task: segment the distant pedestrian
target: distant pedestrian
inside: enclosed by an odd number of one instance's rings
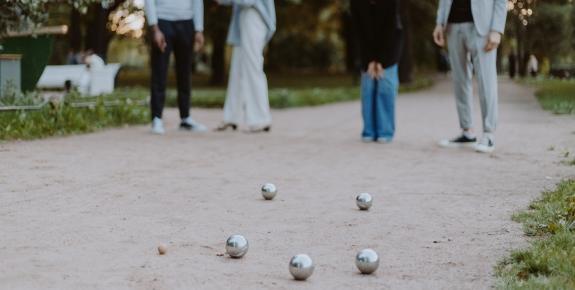
[[[145,0],[145,10],[148,24],[151,29],[152,36],[151,59],[151,100],[152,132],[158,134],[164,134],[165,130],[162,119],[162,115],[166,94],[167,79],[170,57],[173,51],[175,58],[178,105],[181,119],[180,126],[181,130],[202,132],[207,130],[205,126],[193,120],[190,115],[191,81],[191,65],[194,51],[200,50],[204,46],[203,25],[203,0]]]
[[[498,93],[496,60],[497,56],[497,49],[504,31],[507,13],[507,0],[440,0],[437,15],[436,27],[433,33],[435,43],[441,47],[448,46],[460,126],[462,131],[461,135],[450,140],[440,140],[439,145],[445,147],[458,147],[470,145],[478,152],[488,153],[495,149],[495,133],[498,116]],[[472,111],[472,70],[474,71],[477,79],[483,122],[483,136],[478,142],[472,131],[473,127]]]
[[[393,139],[395,134],[395,102],[398,91],[398,64],[402,43],[402,25],[399,12],[400,0],[354,0],[350,2],[354,25],[358,38],[362,71],[361,86],[363,129],[361,136],[364,142],[390,143]]]
[[[90,95],[92,90],[92,81],[94,77],[94,72],[103,68],[106,66],[105,61],[97,54],[91,49],[87,49],[82,55],[81,63],[85,64],[85,71],[82,75],[79,81],[78,88],[79,93],[83,95]],[[67,84],[65,85],[65,86],[68,91]]]
[[[236,130],[239,124],[246,124],[250,132],[269,132],[271,128],[271,116],[268,95],[268,85],[266,76],[264,72],[264,61],[263,52],[266,45],[272,37],[276,29],[276,22],[275,5],[273,0],[215,0],[218,4],[227,5],[233,5],[233,14],[229,28],[228,41],[233,47],[229,81],[224,108],[224,122],[216,129],[221,132],[230,129]]]
[[[73,49],[71,49],[68,53],[67,57],[66,64],[71,65],[76,65],[81,64],[84,62],[82,61],[84,57],[82,53],[77,51]]]
[[[535,55],[531,54],[529,57],[529,59],[527,65],[527,70],[532,77],[537,77],[539,66],[538,61]]]

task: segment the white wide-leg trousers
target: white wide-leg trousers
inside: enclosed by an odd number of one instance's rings
[[[266,43],[265,39],[267,31],[267,27],[259,14],[255,8],[244,8],[240,14],[240,27],[241,43],[238,47],[234,45],[230,71],[230,76],[224,109],[224,122],[229,123],[240,124],[244,123],[251,127],[259,127],[266,126],[271,124],[271,117],[269,105],[267,79],[263,69],[264,64],[263,51]]]

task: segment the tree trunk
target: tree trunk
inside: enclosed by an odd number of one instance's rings
[[[105,60],[106,60],[107,56],[107,49],[110,38],[108,35],[107,22],[109,13],[99,4],[95,4],[91,10],[93,18],[90,22],[88,22],[85,38],[86,48],[93,50],[95,54],[97,54]]]
[[[413,59],[413,33],[411,23],[411,16],[409,12],[409,8],[410,0],[402,0],[401,3],[401,10],[400,10],[403,27],[403,44],[402,53],[399,62],[399,77],[400,83],[409,83],[413,81],[413,66],[414,68]]]
[[[210,5],[206,5],[205,9],[206,11],[206,27],[210,27],[207,37],[211,40],[213,47],[211,58],[211,65],[212,73],[210,77],[210,85],[221,85],[225,83],[226,77],[226,73],[225,69],[226,65],[225,57],[227,33],[228,33],[228,25],[230,18],[229,8],[219,6],[219,5],[213,3]]]
[[[106,61],[107,59],[108,46],[114,35],[107,27],[110,14],[127,0],[116,0],[115,2],[107,7],[103,7],[101,3],[96,3],[91,6],[89,10],[89,14],[91,17],[86,23],[87,27],[84,41],[86,49],[91,49]]]
[[[211,58],[211,62],[212,74],[210,80],[210,84],[215,85],[221,85],[225,83],[225,76],[226,78],[225,69],[225,55],[226,41],[225,34],[222,38],[222,35],[215,35],[213,42],[213,50]]]
[[[527,39],[526,38],[527,32],[526,34],[526,30],[521,24],[516,26],[518,30],[517,33],[517,54],[518,72],[520,76],[521,77],[525,77],[527,74],[526,65],[528,57],[527,55],[526,46]]]
[[[75,53],[79,52],[82,48],[82,42],[81,19],[81,15],[77,10],[72,8],[70,11],[69,28],[68,38],[69,42],[69,47],[70,51]]]
[[[346,72],[354,74],[354,75],[358,73],[359,69],[357,52],[356,45],[356,39],[355,34],[353,30],[353,21],[350,13],[346,11],[341,13],[342,31],[342,38],[344,39],[345,47],[345,64]]]

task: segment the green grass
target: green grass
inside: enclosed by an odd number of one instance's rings
[[[308,106],[317,106],[337,102],[357,100],[360,98],[358,80],[347,74],[311,73],[268,73],[270,107],[277,109]],[[224,104],[226,91],[225,86],[210,86],[208,76],[200,74],[193,74],[192,78],[193,88],[192,107],[203,108],[222,108]],[[127,96],[134,98],[145,98],[149,96],[149,70],[143,69],[122,69],[118,77],[118,83],[120,87],[115,94]],[[428,73],[417,74],[413,83],[400,86],[400,93],[416,91],[430,87],[434,83]],[[174,74],[170,70],[168,78],[168,87],[166,105],[170,107],[177,107],[176,93],[174,88],[176,84]]]
[[[118,99],[119,104],[111,107],[105,106],[104,101],[105,97],[91,99],[95,102],[92,106],[81,108],[73,107],[73,99],[66,100],[61,103],[50,103],[39,110],[0,112],[0,140],[26,140],[42,138],[54,136],[61,136],[78,133],[92,132],[103,128],[114,127],[131,124],[140,124],[149,122],[149,115],[148,108],[135,103],[128,99]]]
[[[359,88],[343,87],[341,88],[313,88],[291,89],[271,89],[269,93],[270,107],[277,109],[310,106],[315,106],[338,102],[355,100],[359,98]],[[197,108],[223,108],[226,93],[224,89],[197,89],[193,91],[192,102],[192,107]],[[149,97],[149,91],[145,88],[140,87],[138,88],[120,88],[113,94],[115,95],[133,99],[144,100]],[[171,107],[177,107],[177,102],[176,91],[173,89],[168,89],[166,99],[166,106]]]
[[[543,109],[550,111],[556,114],[575,114],[575,80],[540,79],[528,81],[527,83],[533,85],[537,88],[536,95]]]
[[[268,85],[270,89],[275,89],[288,88],[292,89],[315,88],[330,88],[353,87],[359,86],[359,75],[355,76],[343,73],[328,73],[306,72],[301,73],[291,72],[282,73],[272,72],[267,74]],[[149,69],[138,69],[124,68],[120,70],[117,79],[117,83],[118,87],[148,87],[150,80],[150,73]],[[218,85],[212,85],[208,75],[196,73],[192,75],[192,85],[194,89],[225,89],[226,84]],[[421,87],[426,87],[432,84],[430,76],[435,73],[431,71],[420,71],[415,74],[414,81],[408,87],[412,88]],[[167,80],[168,86],[172,87],[176,87],[176,78],[173,70],[169,70]]]
[[[316,106],[339,102],[358,100],[360,96],[359,86],[354,86],[347,84],[341,85],[336,87],[326,83],[327,79],[318,81],[327,86],[315,87],[307,86],[303,83],[296,87],[283,88],[279,87],[269,89],[269,98],[271,107],[277,109],[311,106]],[[218,88],[202,87],[193,90],[192,103],[192,107],[201,108],[222,108],[224,104],[226,92],[224,88]],[[136,99],[143,99],[149,97],[149,92],[148,88],[142,87],[126,87],[117,89],[114,95]],[[400,86],[400,93],[412,92],[430,87],[433,83],[429,77],[422,77],[408,85],[404,85]],[[177,107],[176,91],[172,88],[167,90],[166,102],[166,106],[171,107]],[[284,82],[291,82],[291,80],[284,80]]]
[[[559,184],[555,190],[543,193],[543,197],[532,203],[528,210],[514,215],[514,220],[523,223],[525,234],[534,238],[528,248],[520,250],[514,252],[497,266],[498,283],[497,289],[575,289],[575,180],[569,180]]]

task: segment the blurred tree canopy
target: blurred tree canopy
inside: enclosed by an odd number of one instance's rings
[[[0,19],[3,19],[0,23],[0,35],[4,35],[9,31],[18,31],[32,29],[48,20],[49,15],[49,11],[48,7],[62,4],[66,4],[81,12],[85,13],[90,5],[94,3],[98,3],[103,6],[108,6],[111,1],[109,0],[2,0],[0,8]]]
[[[349,14],[349,0],[276,0],[278,29],[267,50],[267,70],[284,71],[357,72],[356,41]],[[0,35],[8,30],[24,29],[39,24],[68,24],[69,32],[64,42],[60,41],[55,52],[62,54],[54,59],[63,60],[68,52],[91,49],[106,59],[110,42],[114,39],[129,39],[143,44],[146,37],[142,0],[2,0],[0,11]],[[555,62],[573,61],[573,47],[575,43],[575,11],[572,0],[508,0],[509,16],[504,46],[517,55],[520,62],[525,61],[530,53]],[[436,68],[439,50],[431,41],[431,33],[434,27],[437,1],[421,0],[401,0],[405,39],[400,67],[400,77],[403,82],[410,82],[414,71]],[[230,15],[230,7],[220,7],[212,0],[205,0],[205,32],[208,43],[208,59],[213,84],[222,84],[225,80],[227,55],[225,42]],[[521,63],[520,72],[525,67]]]
[[[572,0],[509,0],[509,15],[506,30],[506,38],[513,40],[509,51],[518,57],[519,63],[519,72],[522,76],[526,76],[526,64],[530,54],[534,54],[540,59],[546,60],[556,65],[568,63],[573,63],[575,55],[573,47],[575,44],[575,9]]]

